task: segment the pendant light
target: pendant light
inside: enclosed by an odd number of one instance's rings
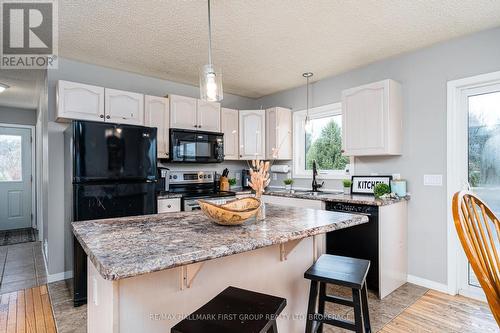
[[[213,102],[217,101],[221,101],[223,99],[222,76],[221,72],[217,72],[212,62],[211,45],[212,47],[211,34],[211,13],[210,0],[208,0],[208,64],[201,67],[200,72],[200,99]]]
[[[306,78],[306,112],[305,127],[305,131],[309,133],[312,131],[312,125],[309,114],[309,80],[313,75],[313,73],[311,72],[306,72],[301,75]]]

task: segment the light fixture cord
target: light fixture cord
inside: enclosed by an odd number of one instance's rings
[[[308,122],[309,120],[309,77],[310,76],[306,77],[307,82],[306,85],[306,117]]]
[[[208,0],[208,33],[209,37],[208,42],[208,59],[209,65],[212,65],[212,57],[211,50],[212,46],[211,39],[211,2],[212,1]]]

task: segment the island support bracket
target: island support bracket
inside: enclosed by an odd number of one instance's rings
[[[188,265],[182,266],[180,272],[180,290],[183,290],[187,288],[191,288],[192,285],[195,278],[201,269],[204,264],[203,262],[199,263],[196,263]]]
[[[286,261],[288,256],[293,250],[300,242],[300,240],[293,240],[295,241],[290,241],[279,245],[280,257],[280,261]]]

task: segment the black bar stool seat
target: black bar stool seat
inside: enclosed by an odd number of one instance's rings
[[[286,299],[233,287],[228,287],[207,303],[177,324],[171,329],[171,333],[262,333],[270,332],[277,333],[277,329],[276,320],[278,316],[286,306]]]
[[[306,328],[306,333],[322,332],[324,324],[332,325],[360,333],[371,333],[371,327],[369,318],[368,303],[366,284],[366,278],[371,262],[367,260],[324,254],[303,274],[305,278],[311,280],[311,286],[310,290]],[[332,315],[325,314],[325,302],[335,303],[349,306],[354,308],[355,321],[351,322],[340,318],[332,318]],[[326,292],[326,284],[332,284],[340,286],[347,287],[352,289],[352,299],[329,295]],[[319,285],[319,298],[318,295],[318,283]]]

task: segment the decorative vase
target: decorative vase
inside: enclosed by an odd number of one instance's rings
[[[262,202],[261,193],[256,193],[256,199],[258,199],[261,201],[261,205],[256,214],[256,220],[259,221],[265,220],[266,216],[265,208],[265,204],[266,203]]]
[[[289,185],[285,185],[285,190],[287,191],[291,191],[292,189],[292,185],[291,184]]]
[[[344,192],[344,195],[350,195],[351,193],[351,188],[349,187],[345,187],[343,188]]]

